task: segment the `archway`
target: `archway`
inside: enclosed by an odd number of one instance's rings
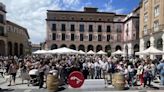
[[[24,47],[23,44],[20,44],[20,48],[19,46],[20,50],[19,48],[20,52],[20,56],[21,55],[25,54],[23,52]]]
[[[8,55],[13,55],[12,52],[12,43],[10,42],[8,42]]]
[[[5,54],[5,42],[2,40],[0,40],[0,55],[4,56]]]
[[[78,50],[81,50],[85,52],[85,46],[81,44],[80,46],[79,44]]]
[[[67,45],[63,44],[59,47],[67,47]]]
[[[134,52],[135,55],[135,52],[139,52],[139,45],[137,44],[135,44],[133,48]]]
[[[110,45],[106,45],[105,48],[105,52],[110,52],[111,48],[111,46]]]
[[[14,55],[18,56],[18,43],[14,43]]]
[[[96,52],[100,51],[101,49],[102,51],[102,46],[101,45],[97,45],[96,48]]]
[[[71,44],[69,48],[75,50],[76,50],[76,47],[73,43],[72,46]]]
[[[56,49],[59,47],[55,44],[54,44],[52,45],[51,46],[51,50]]]
[[[91,50],[94,51],[94,49],[93,45],[88,45],[87,51]]]
[[[159,40],[158,38],[156,45],[157,45],[157,49],[163,50],[163,41],[161,37]]]
[[[150,41],[147,41],[145,45],[146,49],[150,47]]]
[[[121,46],[119,45],[117,45],[115,49],[115,51],[120,50],[122,50]]]
[[[127,58],[129,53],[128,52],[128,45],[125,45],[125,50]]]

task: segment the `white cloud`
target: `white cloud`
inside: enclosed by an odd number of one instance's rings
[[[83,0],[0,0],[0,2],[4,3],[6,5],[7,13],[7,19],[20,25],[28,29],[28,33],[29,33],[31,39],[30,39],[33,43],[37,43],[45,41],[46,35],[46,20],[45,22],[47,10],[83,10],[83,7],[88,6],[94,5],[94,2],[89,1],[85,3],[82,3]],[[124,9],[115,9],[112,5],[112,0],[110,0],[108,4],[105,4],[103,11],[114,11],[118,13],[120,13],[124,11]]]
[[[65,2],[66,5],[72,6],[72,9],[74,5],[78,5],[80,2],[80,0],[0,0],[0,2],[4,3],[6,5],[7,15],[7,19],[16,23],[28,29],[28,33],[29,33],[31,39],[30,39],[33,43],[37,43],[45,41],[46,35],[46,24],[45,18],[46,20],[46,14],[47,10],[56,10],[65,9],[65,7],[63,7],[62,2]]]
[[[126,9],[124,8],[119,9],[115,8],[112,4],[113,2],[113,0],[109,0],[108,2],[104,4],[104,9],[99,10],[101,11],[112,12],[114,12],[118,14],[120,14],[124,13]]]

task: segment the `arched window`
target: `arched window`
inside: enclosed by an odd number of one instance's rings
[[[81,50],[85,52],[85,46],[81,44],[80,46],[79,44],[78,50]]]
[[[63,44],[59,47],[67,47],[67,45]]]
[[[73,43],[71,46],[70,44],[70,49],[76,50],[76,47]]]
[[[88,45],[88,47],[87,51],[91,51],[90,50],[94,51],[94,49],[93,45]]]
[[[51,46],[51,50],[56,49],[59,47],[55,44],[52,44]]]
[[[5,55],[5,42],[2,40],[0,40],[0,55]]]
[[[105,48],[105,52],[109,52],[111,50],[111,46],[110,45],[106,45]]]
[[[99,51],[102,50],[102,46],[101,45],[97,45],[96,50],[97,53]]]
[[[14,43],[14,55],[18,56],[18,43]]]
[[[117,45],[115,49],[117,51],[118,50],[122,50],[121,46],[119,45]]]
[[[19,51],[20,49],[20,55],[21,55],[25,54],[23,52],[24,47],[23,44],[20,44]]]
[[[8,42],[8,55],[12,55],[12,43],[10,42]]]

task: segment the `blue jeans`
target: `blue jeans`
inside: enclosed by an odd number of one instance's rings
[[[161,85],[164,85],[164,72],[160,74],[160,81]]]

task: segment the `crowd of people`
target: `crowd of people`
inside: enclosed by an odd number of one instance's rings
[[[131,58],[117,57],[117,58],[113,56],[109,57],[102,55],[98,56],[92,55],[88,56],[82,55],[63,55],[49,56],[31,55],[33,56],[28,56],[17,58],[19,57],[13,56],[5,57],[1,56],[0,59],[0,72],[2,77],[4,77],[4,75],[10,75],[11,79],[8,86],[15,85],[16,78],[17,74],[21,79],[22,77],[22,82],[23,84],[23,80],[28,79],[28,78],[24,78],[29,74],[30,75],[30,71],[32,70],[36,73],[38,81],[37,86],[38,84],[39,88],[43,88],[43,85],[46,78],[50,70],[58,70],[58,74],[59,78],[63,84],[68,84],[67,79],[69,75],[72,71],[79,71],[83,73],[85,79],[105,79],[106,81],[106,85],[111,84],[112,84],[112,75],[117,72],[124,74],[125,78],[126,86],[128,87],[137,85],[138,82],[141,88],[142,87],[147,87],[151,86],[151,82],[155,80],[159,79],[161,85],[164,85],[164,61],[155,59],[156,60],[152,60],[149,58],[144,58],[146,59],[140,58]],[[30,78],[34,76],[30,76],[29,75],[29,80],[31,79]]]

